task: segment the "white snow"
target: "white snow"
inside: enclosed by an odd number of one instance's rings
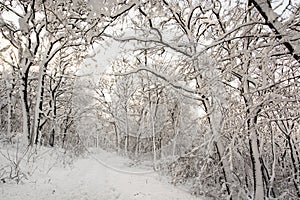
[[[187,192],[168,183],[163,179],[149,166],[144,165],[136,166],[128,159],[121,157],[114,153],[110,153],[102,150],[99,150],[83,158],[76,159],[72,165],[61,165],[62,161],[68,162],[73,159],[60,154],[55,153],[55,151],[44,150],[43,156],[37,157],[33,165],[26,164],[28,171],[34,172],[33,175],[23,182],[18,184],[14,183],[0,183],[0,199],[11,200],[48,200],[52,199],[75,200],[108,200],[112,199],[125,200],[194,200],[198,199]],[[4,158],[0,158],[1,163]]]

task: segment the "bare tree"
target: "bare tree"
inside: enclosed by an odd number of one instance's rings
[[[41,135],[39,131],[43,109],[44,88],[46,72],[51,62],[56,59],[59,53],[63,50],[71,54],[79,51],[83,52],[87,49],[88,45],[97,40],[108,26],[117,18],[135,5],[128,6],[124,7],[120,6],[111,13],[104,15],[97,15],[95,16],[91,6],[84,1],[74,1],[64,2],[56,1],[52,2],[46,1],[20,1],[16,0],[11,2],[3,1],[0,2],[1,9],[4,14],[4,19],[1,20],[1,28],[2,36],[14,47],[15,59],[7,59],[6,62],[17,69],[19,75],[18,79],[22,82],[20,91],[23,114],[23,132],[27,137],[30,144],[38,143],[40,139]],[[32,121],[30,111],[28,87],[29,87],[30,72],[37,69],[38,67],[38,75],[37,90],[35,104],[34,115]],[[5,18],[5,14],[14,16],[17,22],[11,19]]]
[[[183,67],[179,64],[174,66],[177,77],[173,73],[171,77],[160,72],[155,67],[156,63],[152,61],[151,65],[140,64],[140,67],[125,74],[131,74],[143,71],[149,72],[167,83],[179,92],[192,99],[198,100],[199,108],[205,113],[206,119],[202,122],[207,124],[208,134],[205,139],[210,141],[190,150],[191,153],[197,152],[205,157],[203,166],[207,166],[206,170],[211,172],[213,178],[219,177],[218,185],[225,190],[218,189],[213,191],[219,196],[223,195],[232,198],[251,196],[255,199],[279,196],[283,193],[274,190],[275,168],[279,167],[274,160],[277,155],[273,154],[273,166],[268,165],[270,152],[274,149],[274,143],[266,142],[269,132],[276,130],[272,127],[263,125],[269,120],[264,116],[273,102],[282,102],[274,96],[281,96],[281,88],[288,88],[292,90],[297,84],[285,84],[289,81],[292,82],[296,81],[299,74],[296,69],[298,65],[298,29],[297,29],[299,6],[291,1],[284,10],[284,14],[279,17],[272,8],[272,3],[268,1],[254,1],[233,3],[210,0],[201,2],[185,1],[165,1],[140,4],[137,10],[133,14],[141,18],[130,18],[127,23],[135,27],[135,34],[109,35],[119,41],[130,43],[146,43],[152,48],[152,57],[173,57],[185,63]],[[297,163],[296,149],[291,141],[289,147],[294,153],[290,154],[291,163]],[[284,97],[284,99],[297,102],[298,98]],[[211,159],[215,161],[214,168],[217,172],[211,170]],[[208,183],[207,179],[200,177],[202,184]],[[298,189],[294,187],[291,196],[298,193]],[[235,138],[241,138],[245,139],[241,142]],[[240,167],[239,162],[243,162],[244,166]],[[161,68],[167,66],[160,63]],[[299,174],[297,170],[293,170],[295,174]],[[243,173],[247,178],[240,177]],[[278,131],[273,136],[278,137]],[[204,151],[203,146],[208,147]]]

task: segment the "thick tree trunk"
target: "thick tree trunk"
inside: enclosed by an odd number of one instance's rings
[[[37,93],[35,109],[34,119],[32,131],[32,139],[34,143],[34,144],[38,144],[38,143],[41,139],[41,134],[39,130],[43,107],[43,103],[44,85],[45,72],[45,68],[44,66],[40,66],[39,72]]]
[[[261,200],[265,199],[265,193],[263,179],[263,173],[260,153],[259,150],[259,144],[256,127],[259,110],[259,109],[255,110],[254,104],[249,87],[249,82],[245,79],[243,79],[243,96],[246,108],[246,120],[247,118],[246,126],[246,130],[248,135],[249,133],[249,142],[250,156],[252,164],[253,182],[253,191],[254,199],[257,200]],[[246,68],[245,71],[247,71]]]
[[[249,142],[250,148],[250,152],[252,164],[253,173],[254,187],[254,199],[257,200],[263,200],[265,196],[264,189],[263,179],[262,166],[260,159],[260,155],[259,151],[258,140],[256,131],[252,130],[250,134],[250,138]]]
[[[28,90],[27,92],[28,85],[28,81],[27,83],[28,78],[28,74],[23,74],[21,78],[21,87],[20,91],[21,101],[22,110],[23,122],[23,134],[27,137],[29,145],[32,145],[32,141],[30,133],[30,113],[28,101]]]
[[[115,133],[115,141],[116,139],[115,144],[117,151],[118,153],[120,150],[120,140],[118,131],[117,127],[116,122],[112,122],[113,124],[114,129]]]

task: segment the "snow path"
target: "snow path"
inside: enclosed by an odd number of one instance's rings
[[[140,200],[196,200],[197,198],[178,188],[161,180],[158,174],[151,172],[151,167],[136,167],[130,166],[130,161],[113,153],[102,151],[101,152],[76,161],[72,167],[52,167],[49,173],[37,170],[34,174],[33,179],[20,185],[13,184],[0,184],[0,200],[48,200],[52,199],[65,200]],[[119,169],[127,172],[120,172],[113,169]],[[112,166],[111,168],[104,165]],[[105,165],[101,164],[103,161]]]

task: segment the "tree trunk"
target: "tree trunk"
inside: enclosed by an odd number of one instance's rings
[[[2,102],[0,102],[0,127],[2,127]],[[1,130],[1,129],[0,128],[0,130]]]
[[[291,135],[287,135],[287,140],[289,147],[292,165],[293,167],[293,183],[298,197],[300,197],[300,187],[299,189],[300,180],[299,182],[300,174],[299,167],[300,163],[297,164],[297,160],[296,162],[297,157],[297,153],[296,148],[294,150],[294,145],[291,143],[293,142],[291,137],[289,136]]]
[[[152,111],[154,112],[150,112],[151,122],[152,139],[153,149],[153,166],[155,170],[157,169],[156,162],[157,164],[156,145],[156,139],[155,124],[155,113],[153,110],[152,105],[153,105],[150,101],[150,111]]]
[[[265,193],[263,181],[263,174],[262,167],[261,158],[259,150],[259,144],[256,127],[257,122],[258,118],[258,114],[260,110],[259,108],[255,108],[249,87],[249,82],[244,77],[243,82],[243,89],[242,87],[243,92],[243,96],[246,108],[246,120],[247,118],[246,126],[246,130],[248,135],[249,133],[249,142],[250,156],[252,165],[253,181],[253,191],[254,199],[257,200],[263,200],[265,196]],[[244,70],[247,71],[247,69]]]
[[[41,134],[39,130],[43,107],[43,103],[44,85],[45,72],[45,68],[44,66],[40,66],[39,71],[37,94],[35,109],[34,119],[32,131],[32,139],[34,143],[34,144],[38,144],[38,143],[41,139]]]
[[[125,134],[124,149],[126,157],[128,155],[129,141],[129,126],[128,122],[129,123],[127,106],[126,104],[125,110],[126,114],[125,112]]]
[[[56,95],[55,91],[52,91],[51,95],[52,99],[51,104],[52,113],[51,130],[49,140],[49,144],[52,148],[54,146],[55,138],[56,122],[56,109],[57,111],[56,102]]]
[[[62,144],[62,148],[65,148],[66,138],[67,132],[67,128],[65,128],[63,133]]]
[[[207,113],[208,117],[209,126],[210,126],[212,142],[209,150],[216,148],[221,166],[225,185],[226,187],[226,191],[228,195],[229,199],[231,199],[237,195],[236,191],[234,190],[232,186],[235,185],[235,181],[233,177],[229,162],[222,157],[226,156],[226,150],[223,143],[226,142],[223,138],[222,134],[222,130],[224,118],[222,109],[227,106],[226,98],[225,94],[226,94],[225,88],[223,84],[219,79],[219,73],[216,69],[213,62],[208,61],[202,65],[209,66],[209,69],[203,73],[203,77],[206,81],[210,82],[210,89],[209,87],[210,95],[210,99],[206,97],[203,98],[202,102],[205,108],[205,112]],[[201,85],[201,80],[197,77],[197,87],[200,88],[199,85]]]
[[[120,150],[120,138],[117,127],[116,122],[112,122],[114,129],[115,133],[115,137],[116,141],[115,142],[115,146],[117,150],[118,153]]]
[[[209,110],[208,109],[208,113],[212,113],[211,114],[208,120],[209,122],[212,134],[213,142],[212,144],[216,147],[220,163],[222,170],[224,181],[226,187],[226,191],[230,199],[237,196],[237,194],[231,186],[234,185],[234,178],[232,177],[232,173],[230,167],[230,165],[227,159],[223,159],[224,156],[226,156],[225,152],[226,152],[225,148],[223,144],[223,141],[221,133],[222,132],[223,116],[220,105],[218,104],[218,100],[221,100],[213,96],[212,101],[212,105],[207,105],[209,104],[206,100],[206,107],[211,106]]]
[[[55,133],[54,129],[52,129],[50,135],[49,140],[49,144],[52,148],[54,146],[55,134]]]
[[[7,105],[8,109],[7,116],[7,137],[11,138],[12,122],[11,124],[12,116],[12,91],[14,87],[12,82],[12,84],[7,81],[7,87],[8,85],[7,94],[7,99],[8,103]]]
[[[250,151],[251,159],[253,171],[254,189],[254,199],[257,200],[263,200],[265,196],[264,191],[263,177],[261,161],[260,160],[260,155],[259,151],[258,140],[256,131],[252,130],[250,134],[250,141],[249,139]]]
[[[28,141],[29,145],[32,145],[32,141],[30,133],[30,113],[28,101],[28,90],[27,92],[28,84],[28,75],[27,73],[23,73],[21,79],[21,86],[20,90],[21,102],[22,109],[23,123],[23,132],[24,136],[27,136]]]

